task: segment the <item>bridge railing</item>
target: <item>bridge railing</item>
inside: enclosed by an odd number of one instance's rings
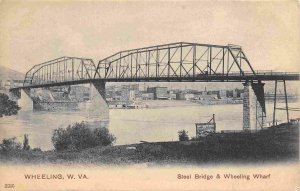
[[[244,76],[252,76],[265,75],[270,76],[287,75],[299,75],[299,73],[295,72],[280,72],[272,70],[256,70],[254,75],[252,72],[253,71],[245,71],[243,72]],[[241,74],[238,72],[231,72],[227,74],[230,76],[238,76]]]
[[[299,73],[295,72],[281,72],[270,70],[260,70],[255,74],[260,75],[272,75],[270,76],[275,75],[273,76],[280,75],[299,75]]]

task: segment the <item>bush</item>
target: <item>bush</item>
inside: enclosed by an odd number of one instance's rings
[[[16,141],[16,137],[12,137],[14,138],[4,139],[2,140],[2,144],[0,144],[1,149],[2,148],[1,150],[5,152],[6,152],[14,150],[20,150],[21,148],[21,143]]]
[[[103,146],[112,145],[112,143],[117,139],[111,134],[110,134],[108,129],[104,127],[105,128],[96,128],[92,129],[84,122],[80,122],[82,123],[76,123],[71,126],[70,124],[66,129],[61,128],[54,130],[54,132],[52,138],[52,142],[54,146],[55,150],[59,151],[68,150],[80,150],[88,148],[90,148],[98,146]]]
[[[12,115],[16,115],[18,111],[19,109],[20,111],[20,108],[15,101],[9,100],[9,98],[6,94],[0,93],[0,117],[3,117],[3,115],[8,116]]]
[[[42,152],[42,151],[38,146],[37,148],[33,148],[32,151],[37,152]]]
[[[178,132],[179,140],[180,141],[188,141],[189,140],[188,131],[182,130]]]

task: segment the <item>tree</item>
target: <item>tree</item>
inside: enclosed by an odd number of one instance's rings
[[[54,146],[55,150],[59,151],[68,150],[80,150],[88,148],[90,148],[98,146],[103,146],[112,145],[112,143],[117,139],[111,134],[110,134],[108,129],[104,127],[102,128],[90,128],[87,123],[83,122],[79,123],[76,123],[72,125],[70,125],[65,129],[61,128],[57,129],[55,129],[52,137],[52,142]]]
[[[28,136],[27,134],[24,134],[23,146],[23,150],[30,150],[30,148]]]
[[[6,94],[0,93],[0,117],[6,116],[15,115],[17,114],[18,110],[20,110],[20,108],[15,101],[10,100],[8,96]]]
[[[182,130],[178,132],[179,140],[180,141],[188,141],[189,140],[188,131]]]
[[[21,143],[16,140],[16,137],[12,137],[14,138],[3,139],[2,142],[2,144],[0,144],[1,151],[2,150],[5,152],[7,152],[15,150],[20,150],[21,148]]]

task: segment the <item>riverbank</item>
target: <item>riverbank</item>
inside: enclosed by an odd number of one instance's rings
[[[226,105],[239,104],[243,104],[243,100],[241,99],[230,98],[226,98],[225,99],[221,99],[201,100],[145,100],[141,101],[142,104],[146,106],[146,108],[156,108],[175,107],[186,107],[190,106],[209,105]],[[293,99],[289,100],[289,103],[296,103],[299,101],[296,99]],[[284,100],[277,100],[278,103],[283,103],[286,101]],[[266,102],[271,103],[273,104],[273,100],[266,100]]]
[[[299,124],[282,124],[276,127],[271,127],[265,130],[255,133],[220,133],[209,136],[196,141],[185,141],[142,143],[138,144],[98,147],[88,149],[76,152],[72,151],[65,152],[45,151],[27,151],[21,150],[6,152],[1,151],[0,158],[1,163],[20,163],[39,164],[43,163],[64,164],[85,164],[108,165],[137,164],[143,163],[160,165],[169,164],[195,164],[218,163],[257,163],[276,162],[299,161]]]
[[[175,107],[184,107],[193,106],[197,106],[198,104],[192,102],[187,100],[143,100],[143,102],[147,107],[148,108],[158,108]]]

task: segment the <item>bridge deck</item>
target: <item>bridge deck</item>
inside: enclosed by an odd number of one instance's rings
[[[239,75],[241,74],[217,75],[196,75],[195,77],[191,76],[182,77],[176,76],[162,76],[158,77],[136,78],[96,78],[68,81],[55,82],[55,81],[50,82],[46,82],[42,84],[34,84],[26,86],[11,88],[11,90],[14,90],[26,88],[39,88],[44,87],[61,86],[70,85],[83,84],[91,82],[99,81],[110,82],[234,82],[257,81],[276,81],[280,80],[291,81],[298,81],[300,74],[298,73],[285,73],[281,72],[271,73],[264,73],[260,72],[255,75],[251,74]]]

